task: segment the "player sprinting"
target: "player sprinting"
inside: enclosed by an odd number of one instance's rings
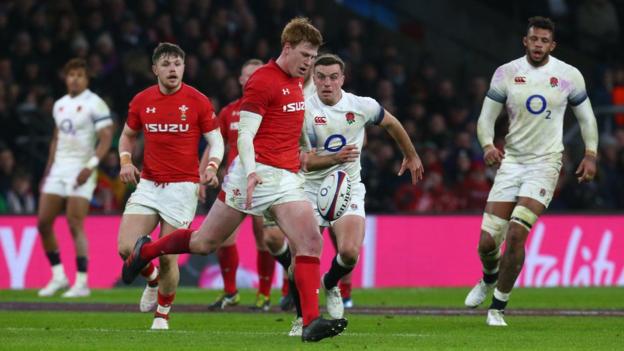
[[[89,204],[96,186],[97,168],[99,161],[110,149],[112,138],[112,121],[109,108],[100,97],[88,89],[89,78],[86,62],[82,59],[77,58],[68,61],[63,70],[68,94],[56,101],[52,111],[56,126],[51,143],[44,182],[41,193],[38,212],[38,227],[44,248],[52,269],[52,277],[48,284],[38,292],[39,296],[45,297],[54,295],[58,291],[69,286],[60,257],[58,246],[53,230],[54,219],[64,210],[75,245],[77,274],[73,286],[61,295],[64,297],[83,297],[91,295],[88,285],[88,243],[84,228],[84,220],[88,214]]]
[[[124,127],[119,144],[121,169],[120,177],[123,182],[137,184],[137,176],[141,175],[137,187],[128,200],[119,229],[118,246],[119,254],[124,258],[130,256],[134,244],[139,236],[149,234],[160,224],[160,237],[166,236],[178,228],[188,228],[195,215],[200,181],[214,187],[218,185],[216,173],[222,159],[224,146],[212,105],[206,96],[182,82],[185,54],[178,45],[161,42],[155,49],[152,56],[152,68],[158,83],[137,94],[130,102],[127,121]],[[150,262],[141,272],[148,282],[140,301],[140,310],[145,313],[156,309],[151,329],[169,329],[168,319],[179,279],[177,255],[160,256],[160,271]],[[135,147],[139,132],[144,132],[145,141],[142,173],[133,165],[131,154]],[[201,170],[201,180],[198,152],[198,143],[203,136],[210,146],[208,165]]]
[[[124,263],[122,277],[126,283],[132,282],[143,268],[154,258],[166,254],[190,253],[207,254],[215,251],[238,226],[247,214],[255,215],[270,214],[284,231],[290,242],[296,250],[296,268],[294,273],[303,311],[303,326],[302,341],[316,341],[339,334],[347,327],[346,319],[328,320],[321,317],[318,306],[318,291],[320,287],[320,257],[322,242],[312,208],[303,191],[303,176],[300,172],[299,142],[303,125],[305,103],[302,89],[303,77],[311,67],[322,41],[321,33],[306,18],[295,18],[286,25],[281,36],[282,51],[279,57],[258,69],[251,77],[245,86],[241,106],[238,141],[237,145],[239,153],[224,181],[222,191],[198,231],[188,230],[179,230],[154,242],[147,236],[141,237],[137,242],[132,254]]]
[[[224,282],[224,290],[209,307],[213,309],[220,309],[238,304],[240,300],[236,283],[236,274],[239,262],[239,257],[236,244],[239,228],[217,249],[217,255],[222,277]],[[275,260],[272,255],[268,252],[263,239],[263,218],[259,216],[253,216],[252,226],[257,249],[257,268],[259,284],[255,305],[251,308],[262,311],[268,311],[270,307],[270,296],[271,284],[274,276]],[[224,107],[218,116],[221,132],[227,147],[226,171],[232,163],[238,154],[237,145],[241,99],[237,99]],[[263,61],[256,59],[251,59],[242,64],[239,82],[243,88],[250,76],[263,65]]]
[[[336,238],[337,253],[332,261],[331,268],[323,275],[322,285],[326,291],[327,309],[329,315],[336,319],[343,318],[344,308],[338,281],[353,270],[358,260],[360,250],[365,234],[365,216],[364,199],[366,190],[360,176],[360,156],[365,136],[365,128],[372,125],[378,125],[387,130],[403,153],[403,160],[398,175],[400,176],[409,169],[413,185],[422,178],[424,170],[420,159],[407,133],[399,121],[372,98],[354,95],[343,90],[345,64],[339,56],[326,54],[317,58],[314,64],[312,76],[317,93],[306,99],[305,130],[312,146],[316,151],[309,154],[306,165],[305,186],[306,195],[314,207],[318,225],[323,229],[331,226]],[[316,208],[318,190],[323,180],[335,170],[342,170],[348,173],[351,180],[351,205],[338,220],[330,222],[322,218]]]
[[[478,139],[484,150],[484,158],[487,165],[500,164],[493,186],[489,194],[482,223],[478,250],[483,268],[483,277],[467,296],[464,303],[469,307],[476,307],[484,301],[490,291],[494,289],[493,299],[488,311],[486,323],[491,326],[506,326],[504,311],[514,284],[523,266],[525,254],[524,246],[531,228],[550,203],[561,170],[563,146],[562,139],[565,106],[570,105],[581,127],[581,133],[585,146],[585,155],[576,171],[579,182],[592,181],[596,171],[596,153],[598,141],[596,122],[586,91],[583,76],[576,68],[549,55],[556,47],[554,39],[555,25],[550,19],[542,17],[531,17],[528,22],[527,34],[523,39],[526,55],[499,67],[494,74],[478,122]],[[510,120],[504,153],[493,144],[495,122],[504,105]],[[507,240],[505,253],[501,255],[501,244]]]

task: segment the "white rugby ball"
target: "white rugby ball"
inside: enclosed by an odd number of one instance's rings
[[[341,170],[337,170],[326,177],[321,184],[317,194],[317,208],[321,216],[328,221],[334,221],[341,217],[349,207],[351,200],[351,182],[347,173]]]

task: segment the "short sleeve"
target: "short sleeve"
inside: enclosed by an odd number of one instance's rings
[[[574,106],[578,106],[587,99],[587,95],[584,78],[578,69],[573,67],[570,73],[571,90],[568,96],[568,101],[570,105]]]
[[[358,97],[357,106],[361,107],[361,111],[365,118],[365,124],[368,125],[374,124],[375,125],[379,125],[383,119],[385,112],[384,108],[374,99],[369,97]]]
[[[136,95],[129,104],[128,117],[126,123],[132,130],[138,131],[142,129],[143,124],[140,118],[140,107]]]
[[[490,87],[486,95],[491,99],[500,103],[505,103],[507,99],[507,90],[506,83],[505,66],[498,67],[493,76],[490,85]]]
[[[112,125],[113,123],[109,107],[106,104],[100,97],[96,97],[94,103],[92,110],[92,118],[96,131],[101,129]]]
[[[248,81],[245,85],[240,110],[243,111],[247,111],[264,116],[267,110],[272,97],[272,91],[270,82],[266,82],[262,75],[256,72]]]
[[[203,96],[200,100],[201,107],[200,110],[201,112],[199,116],[199,124],[200,130],[202,134],[209,132],[219,127],[219,123],[217,119],[215,114],[213,105],[207,97]]]

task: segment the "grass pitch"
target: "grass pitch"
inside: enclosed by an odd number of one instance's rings
[[[236,313],[219,313],[204,311],[202,307],[213,301],[218,292],[196,289],[180,289],[172,311],[169,331],[149,331],[152,315],[135,312],[108,312],[99,310],[118,305],[137,310],[141,290],[135,289],[96,290],[90,298],[69,301],[58,297],[47,299],[38,298],[35,291],[0,291],[0,350],[109,350],[113,349],[164,350],[305,350],[309,349],[364,350],[463,349],[507,350],[512,349],[563,349],[617,350],[624,346],[624,317],[604,316],[601,312],[614,312],[624,315],[623,288],[515,289],[508,309],[508,328],[493,328],[485,325],[485,309],[480,309],[477,315],[463,315],[463,300],[468,289],[395,289],[355,290],[353,295],[356,306],[365,306],[371,309],[348,311],[349,327],[343,335],[314,344],[302,344],[300,339],[286,336],[293,316],[288,313],[246,313],[246,308],[238,308]],[[549,316],[556,309],[596,312],[596,316]],[[49,311],[48,303],[67,303],[68,309],[85,311]],[[392,311],[417,312],[432,308],[434,315],[404,315]],[[242,304],[251,305],[254,299],[253,291],[243,291]],[[436,310],[450,309],[459,311],[449,315],[435,315]],[[528,309],[544,312],[539,316],[519,315]],[[176,306],[182,311],[194,306],[199,312],[176,312]],[[20,310],[27,305],[32,311]],[[272,301],[279,300],[276,294]]]

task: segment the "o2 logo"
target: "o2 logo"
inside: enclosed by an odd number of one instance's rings
[[[346,139],[343,135],[339,134],[334,134],[329,136],[326,140],[324,144],[324,149],[331,152],[337,152],[341,150],[346,144]],[[338,143],[335,142],[337,141]]]
[[[528,97],[525,104],[527,111],[536,116],[546,112],[546,116],[545,119],[551,119],[550,114],[551,116],[551,110],[547,110],[547,101],[542,95],[536,94]],[[538,105],[539,107],[535,106],[533,105]]]
[[[66,134],[71,134],[71,135],[75,134],[75,131],[72,120],[68,119],[63,119],[59,125],[59,130]]]

